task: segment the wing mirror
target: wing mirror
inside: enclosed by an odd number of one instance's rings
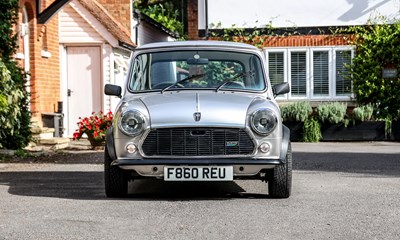
[[[272,87],[273,92],[274,96],[275,97],[279,95],[285,94],[290,92],[290,87],[289,83],[285,82],[283,83],[277,84],[273,86]]]
[[[104,92],[106,95],[115,96],[119,97],[120,98],[122,97],[121,92],[122,94],[122,88],[119,86],[111,84],[106,84],[104,88]]]

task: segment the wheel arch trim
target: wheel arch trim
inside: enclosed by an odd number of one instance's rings
[[[286,157],[288,150],[290,142],[290,129],[284,125],[282,125],[282,142],[280,156],[280,160],[284,163],[286,163]]]
[[[117,158],[115,148],[113,133],[113,128],[112,126],[108,128],[106,132],[106,143],[107,149],[109,156],[112,160],[116,160]]]

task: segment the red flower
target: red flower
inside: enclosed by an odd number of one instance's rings
[[[93,112],[91,116],[83,118],[79,117],[79,122],[77,122],[78,128],[73,135],[73,140],[77,140],[81,138],[84,134],[89,135],[87,134],[92,134],[95,139],[98,140],[103,140],[105,139],[105,135],[104,133],[108,127],[112,125],[113,114],[110,110],[105,116],[102,111],[101,111],[97,113]]]
[[[80,138],[80,133],[79,132],[75,132],[73,135],[73,140],[76,140]]]

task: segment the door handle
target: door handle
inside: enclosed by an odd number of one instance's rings
[[[67,96],[70,97],[72,92],[74,92],[70,89],[68,89],[67,92]]]

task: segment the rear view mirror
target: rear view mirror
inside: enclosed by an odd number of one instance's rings
[[[206,58],[190,58],[186,60],[187,64],[192,65],[207,65],[209,62],[210,61]]]
[[[122,97],[121,92],[122,94],[122,88],[119,86],[111,84],[106,84],[104,89],[104,93],[107,95],[114,96],[116,96],[120,98]]]

